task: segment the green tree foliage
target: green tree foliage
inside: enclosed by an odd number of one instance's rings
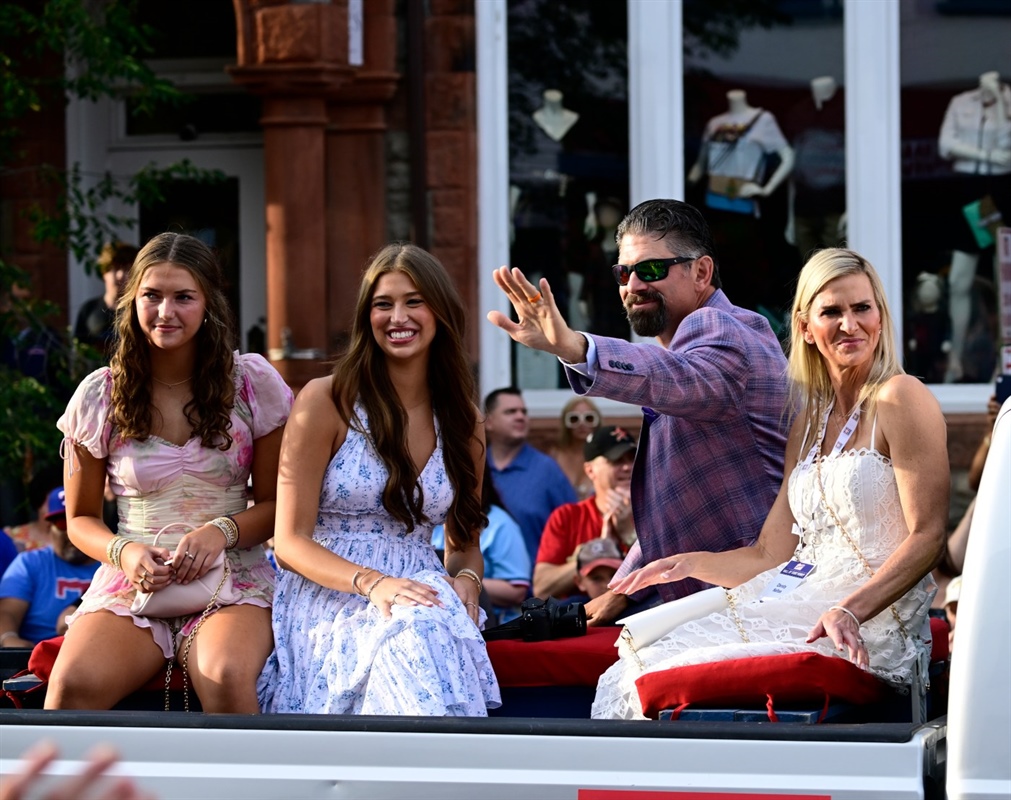
[[[158,103],[178,101],[182,96],[169,81],[158,78],[142,59],[151,53],[149,42],[154,32],[148,27],[135,24],[136,0],[108,0],[102,3],[83,0],[50,0],[31,2],[0,2],[0,162],[8,161],[10,146],[19,132],[19,123],[27,115],[41,109],[48,90],[56,87],[69,94],[88,100],[132,95],[141,111],[148,112]],[[42,64],[67,64],[67,70],[37,69]]]
[[[24,124],[34,115],[71,96],[87,100],[130,97],[133,113],[146,114],[158,106],[182,102],[186,97],[169,82],[158,77],[143,60],[152,54],[153,29],[135,23],[139,0],[5,0],[0,3],[0,170],[8,170],[17,162],[19,172],[57,185],[57,210],[29,209],[28,219],[34,239],[67,250],[91,272],[102,247],[136,225],[135,218],[108,213],[108,207],[134,207],[163,200],[162,187],[172,180],[216,181],[224,178],[221,172],[201,170],[186,161],[164,168],[146,167],[134,176],[85,175],[76,164],[67,169],[32,162],[17,151]],[[0,481],[27,481],[34,472],[57,461],[60,435],[54,424],[80,378],[102,360],[98,353],[69,339],[65,332],[55,330],[47,323],[59,309],[32,297],[28,276],[19,266],[0,259],[0,333],[3,349],[0,374]]]

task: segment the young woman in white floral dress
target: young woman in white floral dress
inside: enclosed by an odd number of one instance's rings
[[[483,427],[474,402],[474,387],[463,341],[465,322],[463,305],[441,263],[419,247],[397,244],[381,249],[367,269],[360,285],[349,347],[330,377],[311,381],[299,394],[282,444],[275,553],[281,567],[273,613],[275,647],[258,685],[263,710],[277,712],[482,716],[500,703],[499,688],[478,626],[485,618],[477,603],[484,571],[478,536],[485,523],[480,494],[485,459]],[[430,542],[434,526],[446,522],[445,564],[441,564]]]

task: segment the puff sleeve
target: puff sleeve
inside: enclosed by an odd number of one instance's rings
[[[112,382],[110,369],[103,367],[91,373],[82,381],[73,395],[64,413],[57,422],[57,426],[64,436],[61,446],[61,457],[71,460],[71,471],[73,471],[73,446],[84,447],[94,458],[103,459],[108,456],[112,425],[109,420]]]
[[[259,354],[237,354],[241,384],[239,388],[239,400],[248,408],[250,425],[254,439],[267,435],[287,422],[293,402],[293,393],[277,371]]]

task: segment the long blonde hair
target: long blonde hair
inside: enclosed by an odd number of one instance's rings
[[[885,298],[883,285],[877,272],[869,262],[856,252],[841,247],[819,250],[807,262],[800,273],[791,313],[791,335],[788,362],[792,406],[800,411],[802,423],[810,433],[802,444],[802,454],[814,439],[820,420],[833,396],[831,380],[823,358],[815,345],[807,343],[803,338],[802,323],[807,323],[814,299],[832,281],[850,275],[865,275],[868,279],[880,314],[881,330],[868,376],[859,393],[858,404],[863,404],[864,413],[872,414],[878,393],[887,380],[904,372],[899,360],[892,317]]]

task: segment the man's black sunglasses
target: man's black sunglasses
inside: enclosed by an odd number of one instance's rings
[[[697,260],[697,257],[684,256],[662,259],[648,259],[631,266],[627,266],[620,264],[613,265],[611,269],[615,279],[619,285],[623,286],[627,285],[633,272],[644,282],[649,283],[661,280],[667,277],[670,267],[680,264]]]

